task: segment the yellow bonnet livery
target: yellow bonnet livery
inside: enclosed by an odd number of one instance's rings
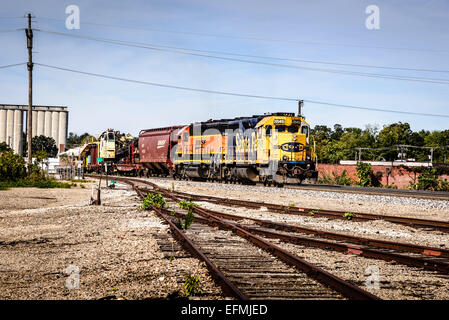
[[[220,180],[227,182],[253,182],[260,181],[266,184],[300,183],[305,179],[317,179],[317,172],[315,166],[315,153],[309,142],[310,126],[301,115],[279,112],[275,113],[230,119],[212,120],[192,124],[179,131],[177,150],[174,162],[174,177],[182,179],[197,179]]]

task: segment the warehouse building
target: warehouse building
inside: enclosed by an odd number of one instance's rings
[[[33,106],[32,117],[32,137],[42,135],[52,137],[55,141],[59,151],[64,151],[67,144],[68,116],[68,108],[64,106]],[[27,122],[28,105],[12,105],[0,104],[0,143],[5,142],[13,149],[15,153],[22,154],[23,148],[23,132],[26,132]]]

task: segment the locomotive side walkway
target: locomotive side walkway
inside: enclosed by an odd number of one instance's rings
[[[86,184],[86,189],[37,189],[31,188],[0,191],[0,299],[122,299],[177,298],[185,295],[183,286],[185,274],[198,275],[205,294],[201,299],[222,299],[221,289],[216,287],[205,267],[200,264],[199,260],[189,257],[175,242],[171,245],[171,236],[167,234],[167,228],[153,212],[139,210],[140,202],[133,191],[119,183],[116,190],[102,188],[102,206],[89,206],[92,184]],[[79,269],[79,289],[76,288],[77,268]],[[169,256],[164,251],[169,249],[172,251]],[[67,289],[67,282],[72,289]]]

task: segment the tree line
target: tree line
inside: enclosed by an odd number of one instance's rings
[[[316,144],[316,151],[319,163],[337,163],[341,160],[358,160],[391,161],[399,159],[415,159],[415,161],[424,162],[430,161],[430,155],[434,163],[449,163],[449,129],[441,131],[436,131],[422,130],[415,132],[411,129],[408,123],[399,122],[384,126],[380,131],[377,126],[369,125],[363,129],[352,127],[344,128],[339,124],[335,124],[332,129],[325,125],[316,125],[311,131],[311,142]]]

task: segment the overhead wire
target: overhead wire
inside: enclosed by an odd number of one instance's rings
[[[138,45],[144,45],[161,48],[175,49],[180,50],[198,52],[218,54],[253,58],[275,60],[283,61],[300,62],[318,64],[323,64],[341,66],[347,66],[363,68],[369,68],[384,69],[406,71],[428,72],[433,73],[449,73],[449,70],[439,69],[418,68],[385,66],[362,64],[356,64],[336,62],[316,60],[305,59],[291,58],[286,58],[269,56],[253,55],[230,52],[211,50],[198,49],[173,46],[162,45],[158,44],[153,44],[129,41],[117,40],[100,38],[96,38],[100,40],[120,42]],[[61,35],[74,36],[83,37],[78,35],[70,35],[66,33],[62,33],[53,31],[43,30],[39,30],[39,31]]]
[[[315,68],[302,66],[273,63],[251,60],[240,59],[202,54],[162,48],[151,45],[142,44],[138,44],[126,41],[93,37],[81,35],[76,35],[58,32],[39,29],[33,29],[37,31],[57,35],[82,39],[124,46],[136,47],[146,49],[157,51],[162,51],[194,56],[224,60],[237,62],[271,66],[276,67],[288,68],[305,70],[331,73],[365,77],[378,78],[407,81],[443,84],[449,84],[449,79],[420,77],[385,74],[370,73],[344,70],[334,69]]]
[[[168,30],[151,28],[135,27],[119,25],[98,23],[83,21],[83,24],[107,27],[135,30],[178,34],[200,36],[235,39],[242,40],[248,40],[269,42],[290,43],[313,45],[330,46],[351,47],[371,49],[397,50],[406,51],[430,52],[439,53],[449,53],[449,51],[445,50],[428,49],[418,48],[395,47],[360,45],[337,43],[331,43],[307,41],[262,38],[256,37],[246,37],[231,35],[216,34],[208,33],[196,32],[173,30]],[[38,19],[58,21],[66,21],[63,19],[59,19],[55,18],[38,16]]]
[[[21,65],[25,65],[28,63],[24,62],[22,63],[12,64],[8,65],[0,66],[0,69],[8,68],[17,66]]]
[[[186,87],[138,80],[131,79],[84,71],[51,65],[40,63],[34,63],[37,65],[58,70],[81,74],[108,79],[153,86],[182,90],[224,95],[243,97],[274,100],[289,101],[297,101],[301,100],[308,103],[324,105],[338,107],[354,109],[382,112],[402,114],[435,117],[449,118],[449,115],[404,111],[389,109],[358,106],[319,101],[309,99],[267,96],[223,91],[204,89]]]

